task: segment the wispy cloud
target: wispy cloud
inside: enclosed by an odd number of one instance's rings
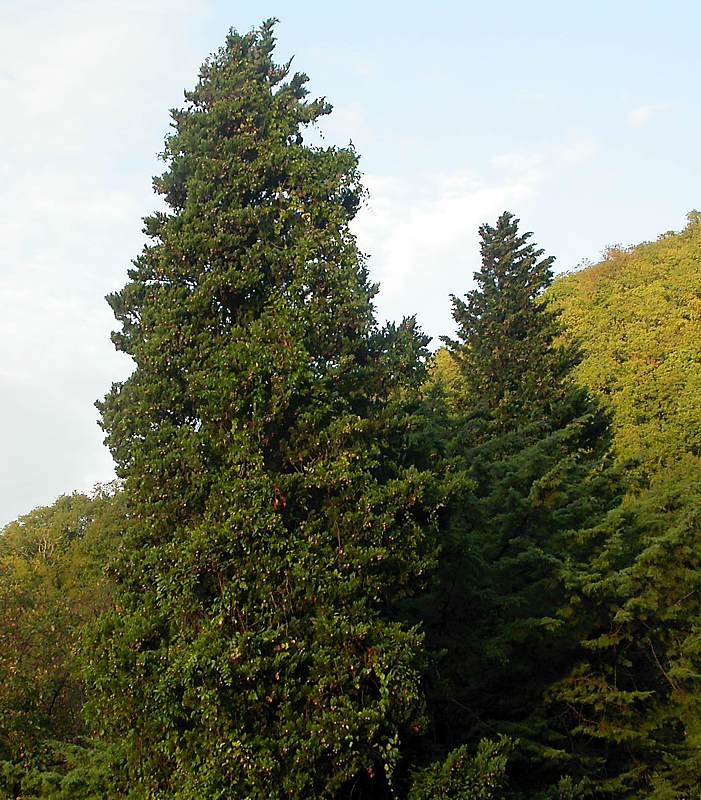
[[[111,459],[102,445],[93,402],[130,369],[128,360],[115,352],[109,340],[113,317],[102,297],[122,284],[131,259],[139,252],[142,240],[140,217],[154,206],[149,176],[160,168],[155,158],[168,127],[167,104],[178,105],[202,57],[188,42],[188,16],[196,0],[156,0],[90,3],[85,0],[29,0],[18,3],[0,3],[0,88],[5,112],[0,130],[0,300],[0,437],[4,454],[0,462],[0,526],[14,516],[69,490],[89,488],[93,482],[111,478]]]
[[[368,206],[362,209],[354,225],[361,249],[369,253],[372,277],[380,282],[381,290],[377,300],[380,319],[397,319],[420,308],[419,323],[433,337],[452,332],[445,329],[445,320],[449,317],[450,293],[462,294],[470,287],[473,273],[478,265],[478,228],[483,222],[493,220],[503,209],[518,206],[534,192],[534,182],[529,178],[498,181],[489,185],[468,171],[454,175],[422,177],[412,182],[378,176],[365,176],[371,197]]]
[[[568,140],[541,152],[532,153],[524,152],[516,152],[500,154],[493,157],[490,162],[492,167],[507,174],[522,176],[527,176],[530,180],[537,182],[553,174],[558,169],[564,166],[575,166],[591,161],[599,152],[599,146],[595,139],[589,136],[580,136]]]
[[[351,106],[335,105],[332,114],[321,119],[318,124],[318,128],[322,135],[322,139],[344,146],[352,140],[356,146],[368,140],[372,135],[372,131],[368,121],[366,113],[361,107]]]
[[[595,158],[599,152],[599,146],[596,140],[591,137],[583,136],[566,143],[556,148],[553,154],[553,158],[556,163],[567,165],[576,165],[588,162]]]
[[[668,109],[668,104],[663,103],[643,105],[633,109],[628,113],[627,118],[629,125],[636,128],[640,128],[646,125],[661,113]]]
[[[545,155],[541,153],[506,153],[492,157],[491,164],[495,168],[508,174],[516,175],[527,178],[531,181],[537,182],[542,178],[545,165],[547,160]]]
[[[352,63],[352,69],[354,73],[361,77],[365,78],[372,77],[376,72],[375,64],[370,60],[366,58],[360,58]]]
[[[536,153],[518,152],[495,155],[483,172],[462,168],[451,174],[423,175],[411,180],[402,180],[374,175],[365,176],[371,197],[367,206],[362,209],[354,225],[361,249],[370,254],[371,273],[382,286],[377,301],[380,318],[395,319],[419,309],[419,323],[433,337],[451,333],[445,326],[450,317],[450,294],[462,294],[471,287],[473,273],[479,266],[478,227],[485,222],[493,222],[505,208],[519,213],[542,192],[548,181],[558,179],[564,169],[574,169],[596,157],[599,148],[592,138],[581,136]]]

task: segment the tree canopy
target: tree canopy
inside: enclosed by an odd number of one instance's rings
[[[376,290],[350,225],[365,196],[354,147],[321,147],[310,133],[332,106],[308,95],[306,76],[275,60],[274,19],[243,35],[232,30],[173,114],[162,174],[153,180],[164,207],[144,220],[147,243],[108,302],[119,325],[113,344],[132,358],[135,370],[97,405],[120,480],[89,495],[72,494],[20,518],[0,531],[0,799],[5,800],[216,800],[435,800],[701,800],[701,451],[701,215],[692,212],[686,230],[634,248],[611,249],[598,265],[553,280],[553,264],[509,211],[479,228],[482,260],[472,289],[451,298],[458,334],[433,356],[414,316],[379,326],[373,304]]]
[[[123,556],[116,570],[121,606],[103,618],[89,674],[106,724],[125,742],[125,776],[137,796],[261,798],[389,796],[393,792],[401,741],[421,731],[425,714],[420,688],[422,635],[396,618],[395,603],[419,587],[433,559],[434,515],[440,492],[432,475],[408,463],[401,448],[410,426],[402,391],[420,383],[425,340],[410,321],[381,330],[375,323],[367,271],[348,226],[363,196],[354,151],[305,144],[305,129],[331,108],[324,101],[307,99],[306,77],[273,62],[273,23],[247,34],[230,33],[225,46],[205,64],[185,108],[173,111],[174,130],[164,153],[169,168],[155,183],[169,209],[145,220],[151,242],[134,264],[127,287],[108,298],[122,329],[113,340],[136,361],[135,372],[100,404],[107,439],[123,480],[130,515]]]
[[[688,453],[701,454],[701,271],[698,264],[701,247],[701,214],[690,212],[687,227],[680,233],[666,232],[655,241],[628,248],[609,248],[602,262],[557,280],[548,295],[551,307],[559,310],[570,341],[580,344],[584,357],[575,375],[614,412],[615,445],[618,455],[630,471],[636,464],[638,474],[648,477]]]

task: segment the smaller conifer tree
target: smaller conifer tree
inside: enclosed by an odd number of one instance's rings
[[[452,295],[453,315],[458,327],[458,341],[443,337],[460,369],[465,394],[473,411],[478,408],[490,421],[490,433],[505,433],[533,421],[539,421],[561,416],[563,398],[574,389],[567,377],[577,358],[574,351],[558,344],[560,329],[556,313],[543,302],[543,294],[552,282],[554,257],[542,257],[545,253],[531,242],[532,232],[518,233],[518,219],[509,212],[504,212],[493,226],[484,223],[479,230],[481,241],[481,269],[473,275],[477,286],[466,294],[464,300]]]
[[[474,740],[497,731],[519,736],[531,755],[553,753],[566,746],[549,721],[543,693],[566,672],[575,642],[557,616],[566,599],[560,573],[565,562],[576,555],[576,531],[597,521],[606,508],[611,494],[601,464],[608,445],[607,418],[571,377],[578,353],[560,344],[560,327],[556,313],[544,302],[543,293],[552,281],[552,260],[530,241],[531,233],[519,233],[517,218],[505,211],[494,225],[480,227],[482,267],[475,275],[476,287],[462,299],[452,297],[459,338],[444,339],[460,371],[461,411],[455,416],[450,451],[456,468],[464,470],[473,487],[455,507],[441,562],[441,589],[428,624],[430,643],[448,652],[443,670],[445,713],[442,731],[451,744]],[[532,781],[537,773],[530,766],[525,781]]]

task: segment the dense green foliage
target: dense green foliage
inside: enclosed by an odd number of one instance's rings
[[[568,348],[555,344],[560,330],[556,314],[542,302],[543,291],[552,283],[553,257],[541,258],[543,252],[530,242],[531,233],[518,233],[518,220],[506,211],[493,227],[485,223],[480,228],[482,267],[474,276],[476,287],[467,293],[465,300],[452,296],[453,314],[457,326],[458,341],[444,338],[459,368],[465,400],[473,414],[478,413],[483,418],[484,436],[508,432],[532,422],[547,420],[558,424],[565,395],[573,393],[571,382],[564,380],[576,358]]]
[[[699,789],[701,701],[701,652],[698,632],[701,626],[701,485],[698,459],[690,457],[655,477],[646,491],[627,495],[622,505],[583,538],[591,558],[573,568],[567,579],[572,595],[562,614],[571,628],[580,632],[583,648],[567,679],[551,687],[549,701],[568,719],[576,744],[580,773],[592,776],[604,796],[664,799],[690,797]]]
[[[692,211],[686,229],[678,234],[666,233],[656,241],[627,249],[611,248],[602,262],[556,281],[549,294],[553,306],[560,310],[569,338],[579,343],[584,358],[576,371],[577,378],[614,411],[615,446],[619,457],[629,470],[637,463],[639,473],[647,477],[688,453],[701,455],[701,231],[701,215]]]
[[[136,261],[126,288],[108,298],[123,329],[113,337],[118,348],[134,358],[136,371],[99,406],[130,509],[123,556],[116,569],[121,605],[103,618],[89,672],[99,714],[112,735],[124,743],[124,776],[131,797],[240,798],[390,796],[396,780],[400,742],[422,730],[425,714],[419,684],[423,654],[421,633],[400,623],[393,606],[419,586],[433,559],[434,510],[440,497],[433,475],[416,469],[404,456],[411,423],[406,398],[422,379],[423,338],[410,321],[381,331],[375,325],[366,270],[348,227],[362,197],[353,150],[306,146],[303,129],[329,110],[323,101],[306,101],[305,77],[273,64],[272,24],[247,35],[230,34],[225,47],[206,63],[184,109],[173,111],[174,130],[166,149],[167,172],[155,182],[170,209],[145,220],[151,242]]]
[[[452,402],[446,449],[452,469],[465,472],[472,490],[455,503],[441,561],[440,578],[425,620],[430,644],[447,652],[440,669],[444,688],[442,734],[449,744],[470,743],[495,730],[520,738],[520,758],[529,758],[528,774],[518,779],[524,789],[555,779],[569,755],[557,720],[552,720],[543,698],[547,689],[567,672],[578,642],[557,615],[568,597],[562,577],[566,559],[577,551],[576,532],[600,521],[613,500],[604,462],[608,442],[606,417],[571,377],[577,353],[559,342],[561,331],[557,316],[543,301],[543,293],[552,281],[551,264],[518,230],[516,218],[505,212],[494,227],[482,226],[482,268],[475,276],[476,286],[464,300],[452,299],[459,339],[447,340],[458,374],[447,373]]]
[[[496,741],[482,740],[478,746],[476,754],[471,758],[466,747],[460,747],[450,753],[447,758],[418,773],[408,796],[408,800],[496,800],[503,796],[506,786],[506,768],[511,745],[507,738],[503,737]]]
[[[224,47],[206,62],[165,144],[166,171],[154,183],[167,208],[144,220],[149,242],[128,272],[128,284],[108,299],[121,328],[112,339],[135,363],[134,373],[98,403],[121,486],[62,498],[7,525],[0,535],[0,798],[74,800],[122,799],[537,800],[701,800],[701,215],[692,212],[686,230],[634,248],[609,250],[602,263],[553,281],[552,264],[508,212],[480,229],[482,263],[472,290],[452,300],[458,335],[431,359],[413,316],[380,329],[373,314],[373,287],[349,226],[364,196],[354,149],[310,146],[308,132],[331,106],[308,98],[305,77],[275,63],[272,21],[244,36],[231,32]]]
[[[78,655],[81,631],[110,605],[114,587],[104,568],[118,542],[124,519],[123,498],[108,487],[90,497],[77,494],[59,498],[52,507],[39,508],[5,527],[0,538],[0,735],[0,791],[21,791],[26,797],[46,786],[58,797],[63,781],[69,787],[64,797],[80,798],[79,785],[100,784],[102,769],[91,770],[92,755],[84,747],[91,732],[83,718],[84,687]]]
[[[686,230],[625,251],[610,250],[602,263],[557,280],[544,297],[563,325],[559,342],[581,354],[572,374],[611,413],[619,487],[626,495],[621,505],[602,516],[600,512],[560,545],[559,581],[567,598],[554,614],[553,631],[564,633],[552,661],[568,671],[562,680],[549,671],[541,697],[541,717],[530,715],[525,730],[563,766],[575,797],[686,798],[699,796],[699,676],[701,672],[698,649],[699,611],[701,473],[698,453],[701,346],[698,303],[701,296],[701,244],[698,214],[692,213]],[[468,373],[462,382],[444,349],[436,357],[431,382],[441,388],[453,418],[463,416],[474,382]],[[542,672],[532,672],[531,650],[518,656],[521,679],[531,688],[543,688]],[[616,488],[611,471],[600,472],[595,497]],[[494,506],[492,520],[501,518],[513,496],[502,496]],[[466,637],[466,653],[472,653],[490,636]],[[507,706],[520,693],[511,686],[504,688]],[[565,781],[553,796],[569,796]],[[538,460],[523,453],[524,467]],[[517,443],[507,451],[518,462]]]
[[[698,457],[701,407],[701,230],[698,214],[691,213],[686,230],[628,250],[610,250],[603,262],[556,282],[549,298],[567,324],[567,338],[579,342],[585,357],[576,372],[613,412],[614,451],[628,479],[628,494],[621,507],[582,539],[589,558],[572,569],[567,580],[573,596],[565,613],[569,625],[582,630],[583,653],[568,679],[552,690],[552,698],[571,714],[584,756],[582,768],[602,776],[598,787],[612,796],[663,798],[697,797],[699,792],[699,744],[701,655],[699,651],[701,551],[701,462]]]

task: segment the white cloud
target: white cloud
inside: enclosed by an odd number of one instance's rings
[[[107,391],[111,382],[128,374],[129,361],[115,352],[108,336],[114,320],[103,296],[123,283],[131,259],[139,252],[142,240],[140,217],[154,207],[149,175],[161,168],[155,158],[168,127],[167,107],[182,101],[182,88],[190,84],[203,54],[188,44],[189,12],[204,5],[192,0],[126,0],[95,3],[84,0],[23,0],[0,5],[0,87],[4,110],[0,134],[0,382],[0,439],[4,451],[0,471],[0,525],[65,491],[90,488],[93,482],[111,478],[111,459],[102,445],[93,402]]]
[[[599,146],[594,138],[587,136],[580,136],[557,145],[545,152],[535,153],[512,152],[493,156],[490,162],[492,167],[507,174],[525,177],[536,183],[541,181],[561,167],[578,165],[591,161],[599,152]]]
[[[591,160],[599,151],[594,139],[582,136],[537,153],[514,152],[496,155],[488,162],[491,169],[483,174],[464,169],[449,175],[432,175],[410,181],[370,175],[365,177],[370,196],[369,203],[359,214],[354,227],[361,249],[370,255],[371,274],[380,284],[380,293],[376,301],[381,319],[399,319],[405,314],[418,310],[421,325],[436,341],[438,336],[451,333],[449,294],[463,295],[471,286],[473,273],[479,266],[478,227],[485,222],[493,222],[500,213],[507,209],[519,214],[550,180],[558,179],[565,168],[574,168]]]
[[[554,154],[554,160],[559,163],[565,165],[573,165],[582,164],[591,161],[599,152],[599,147],[597,142],[591,137],[581,137],[562,145],[555,149]]]
[[[380,319],[399,319],[404,315],[420,310],[419,321],[426,332],[435,337],[453,332],[445,328],[450,306],[449,294],[453,293],[461,295],[471,286],[473,273],[478,267],[478,226],[486,221],[493,221],[503,210],[520,205],[534,193],[535,183],[531,180],[508,180],[486,185],[470,172],[447,176],[434,176],[413,182],[366,175],[370,196],[368,206],[362,209],[353,226],[361,249],[369,254],[372,278],[380,282],[381,291],[376,301]]]
[[[668,108],[668,104],[650,104],[640,106],[630,111],[627,116],[628,122],[630,126],[637,128],[643,127],[653,119]]]
[[[526,179],[532,182],[539,182],[543,175],[543,171],[547,160],[544,154],[536,153],[530,154],[524,153],[507,153],[492,157],[490,164],[498,170],[512,175],[516,175]]]
[[[352,140],[356,146],[360,143],[368,140],[372,134],[366,113],[363,109],[357,106],[350,106],[334,105],[333,113],[319,120],[318,129],[322,134],[321,139],[327,143],[332,143],[341,146],[345,146]]]
[[[352,69],[355,74],[363,78],[372,77],[376,72],[375,66],[369,59],[359,59],[352,63]]]

